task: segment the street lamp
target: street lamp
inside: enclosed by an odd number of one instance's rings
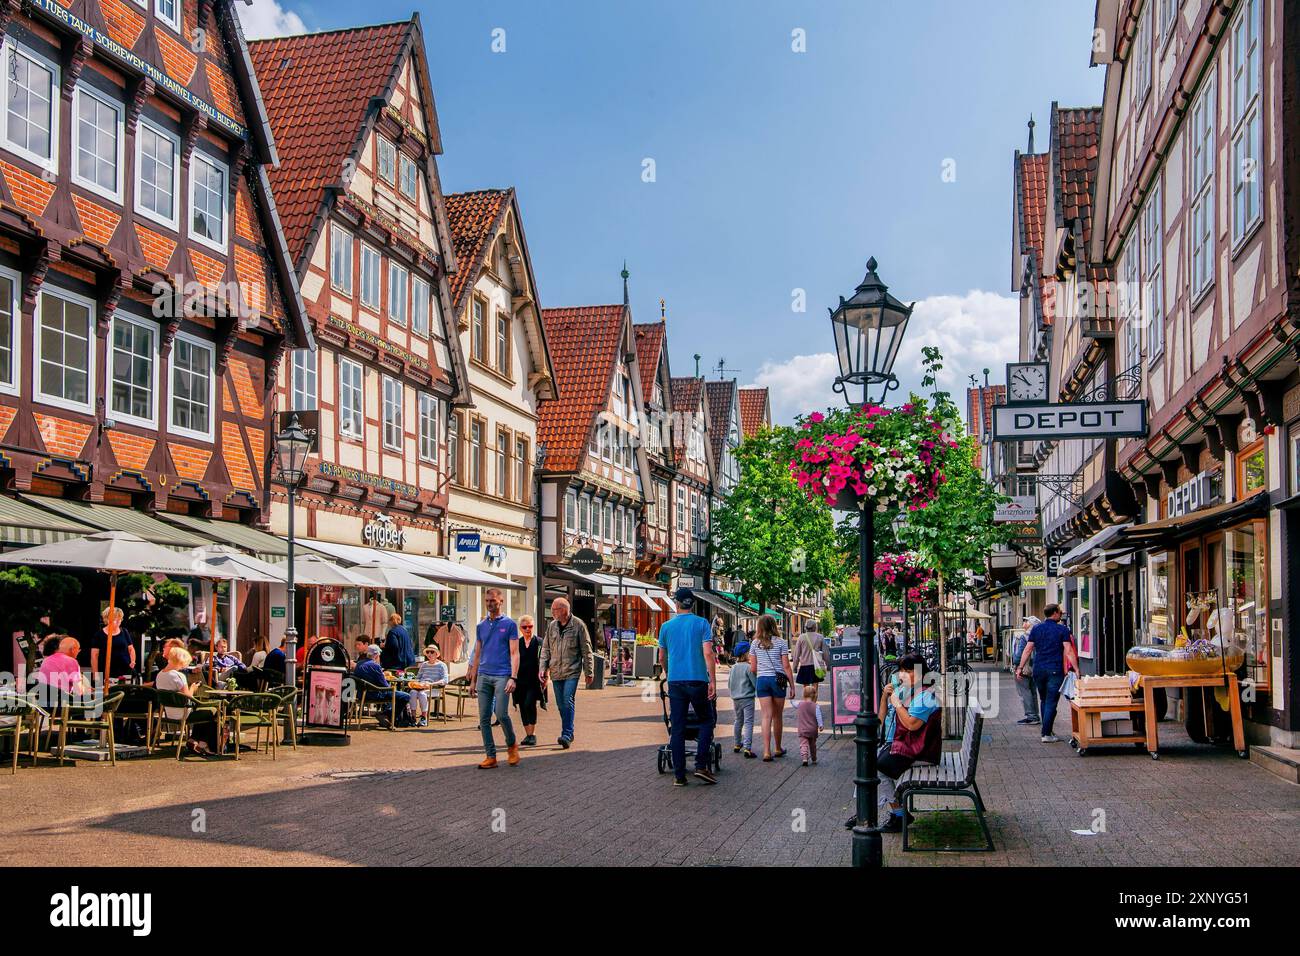
[[[841,298],[838,307],[830,312],[840,373],[833,386],[854,407],[870,404],[869,392],[873,385],[883,385],[880,402],[899,384],[892,368],[913,308],[890,295],[876,273],[877,263],[873,256],[867,263],[867,274],[850,299]],[[856,765],[856,824],[853,830],[853,866],[858,867],[881,867],[882,845],[877,812],[877,750],[879,739],[876,684],[877,654],[874,627],[874,504],[869,498],[859,501],[860,663],[860,709],[855,721]],[[861,387],[861,401],[849,391]]]
[[[289,425],[276,436],[276,459],[279,483],[286,485],[288,498],[287,573],[287,595],[285,643],[285,677],[287,686],[294,687],[296,680],[296,662],[297,630],[295,624],[295,587],[294,583],[295,539],[294,525],[296,489],[303,479],[305,462],[313,442],[314,434],[302,428],[297,414],[293,413]]]
[[[618,583],[618,602],[615,612],[615,642],[618,648],[619,660],[622,665],[622,626],[624,591],[623,581],[625,568],[624,566],[626,557],[631,554],[631,550],[621,544],[613,550],[612,555],[615,559],[615,567]],[[629,682],[620,665],[620,670],[616,678],[611,678],[611,684],[622,686]]]

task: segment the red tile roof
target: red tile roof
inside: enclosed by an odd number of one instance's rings
[[[732,398],[735,388],[735,380],[714,380],[705,382],[705,392],[708,403],[711,426],[709,434],[710,448],[715,474],[720,473],[722,465],[722,452],[728,436],[732,413]]]
[[[742,435],[747,438],[755,434],[762,428],[770,425],[769,391],[767,387],[746,387],[738,389]]]
[[[514,188],[506,189],[489,189],[470,192],[448,194],[444,197],[458,271],[448,276],[450,294],[454,313],[459,316],[465,304],[465,296],[490,252],[490,243],[497,230],[503,214],[512,202]]]
[[[672,377],[671,381],[672,401],[675,412],[685,416],[693,416],[699,408],[704,379],[695,377]],[[685,436],[675,436],[673,441],[675,463],[679,468],[684,461],[687,449],[687,441]]]
[[[1062,108],[1054,104],[1052,117],[1051,156],[1056,221],[1061,227],[1069,228],[1076,218],[1082,221],[1084,244],[1088,243],[1091,236],[1093,195],[1100,154],[1100,135],[1102,112],[1100,107]]]
[[[967,388],[968,398],[967,418],[968,434],[975,436],[991,433],[992,425],[993,406],[1006,403],[1006,384],[997,384],[985,387]],[[975,454],[975,462],[977,466],[982,465],[983,443],[977,443]]]
[[[373,26],[255,41],[248,43],[281,161],[279,168],[268,172],[292,260],[297,262],[304,253],[312,225],[324,199],[324,188],[342,182],[346,160],[353,154],[371,99],[385,94],[413,26],[413,20]]]
[[[1050,170],[1050,155],[1042,154],[1017,155],[1017,221],[1021,254],[1032,260],[1033,278],[1036,282],[1045,325],[1051,325],[1051,304],[1045,294],[1047,279],[1044,275],[1044,259],[1046,212]]]
[[[640,372],[643,403],[647,406],[651,404],[662,352],[666,338],[666,324],[660,321],[655,323],[634,324],[634,330],[638,362]]]
[[[623,330],[624,304],[554,308],[542,309],[542,321],[556,376],[560,400],[545,402],[540,405],[537,438],[548,446],[544,471],[556,473],[574,472],[579,469],[595,417],[609,400],[613,373],[619,354],[619,341]]]

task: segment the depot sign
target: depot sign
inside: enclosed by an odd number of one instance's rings
[[[1145,437],[1147,433],[1147,404],[1145,400],[1112,402],[1000,406],[994,406],[993,439],[1000,441],[1125,437]]]

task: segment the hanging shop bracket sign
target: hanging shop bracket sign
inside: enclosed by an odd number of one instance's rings
[[[1052,440],[1086,438],[1145,437],[1148,433],[1146,400],[1085,403],[1068,403],[1014,406],[998,405],[993,408],[993,439],[997,441],[1014,441],[1043,439]]]

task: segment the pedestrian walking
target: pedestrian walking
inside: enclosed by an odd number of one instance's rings
[[[504,734],[509,766],[516,766],[520,760],[515,733],[509,712],[510,696],[516,685],[520,666],[518,628],[513,620],[502,614],[503,594],[499,588],[493,587],[485,591],[483,600],[488,614],[477,626],[475,646],[467,674],[471,696],[478,697],[479,723],[486,758],[478,765],[480,769],[494,769],[497,763],[492,721],[494,714]]]
[[[818,632],[816,621],[807,621],[801,634],[793,649],[791,661],[795,676],[795,682],[803,687],[818,685],[824,679],[828,664],[828,656],[822,635]]]
[[[1024,716],[1015,722],[1024,725],[1040,724],[1037,690],[1031,673],[1017,673],[1014,677],[1015,688],[1024,708]],[[1016,664],[1021,660],[1028,642],[1028,635],[1032,628],[1041,622],[1034,616],[1023,618],[1022,627],[1013,641],[1011,659],[1013,663],[1013,673],[1016,669]]]
[[[694,776],[708,784],[717,784],[711,768],[712,746],[716,713],[714,703],[716,696],[716,657],[714,652],[713,633],[707,620],[693,613],[695,597],[691,588],[679,588],[675,594],[676,614],[660,627],[658,642],[661,652],[661,662],[666,679],[670,710],[671,735],[670,748],[672,754],[675,786],[685,786],[687,782],[685,767],[685,727],[688,710],[694,713],[698,728]]]
[[[521,743],[526,746],[534,746],[536,742],[537,711],[542,692],[542,685],[540,677],[540,649],[541,641],[535,634],[535,622],[532,615],[523,615],[518,619],[519,639],[519,675],[512,697],[519,714],[525,736]]]
[[[743,753],[745,758],[756,758],[752,745],[756,684],[748,658],[750,647],[748,642],[742,641],[734,647],[734,660],[729,671],[728,680],[734,711],[734,753]]]
[[[764,614],[759,619],[755,636],[750,648],[750,663],[754,670],[756,681],[756,695],[762,710],[763,761],[768,762],[785,755],[786,751],[781,747],[783,730],[783,711],[786,699],[794,695],[794,677],[791,669],[788,644],[779,634],[775,618],[769,614]]]
[[[824,726],[822,714],[818,701],[818,685],[814,683],[803,686],[803,699],[796,701],[796,726],[802,763],[804,767],[817,764],[817,739]]]
[[[540,684],[551,680],[562,724],[560,735],[556,742],[566,750],[575,740],[576,693],[579,674],[584,675],[586,686],[590,688],[594,677],[594,662],[590,636],[584,622],[573,615],[568,601],[564,598],[556,598],[552,603],[552,619],[548,625],[540,651],[539,666],[541,671]]]
[[[1053,733],[1053,726],[1057,711],[1060,691],[1067,672],[1077,671],[1077,653],[1069,627],[1061,622],[1063,612],[1058,604],[1048,604],[1044,610],[1046,620],[1035,625],[1028,633],[1026,643],[1015,672],[1017,679],[1031,672],[1040,703],[1041,729],[1041,741],[1045,743],[1058,742],[1060,738]],[[1028,669],[1031,656],[1033,660],[1032,672]]]

